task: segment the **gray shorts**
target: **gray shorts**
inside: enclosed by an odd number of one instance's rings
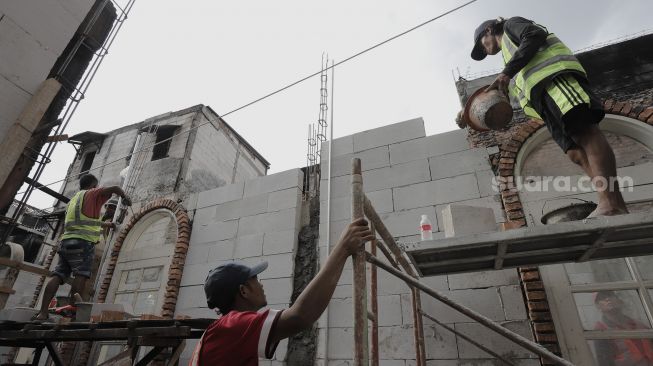
[[[93,243],[80,239],[63,239],[59,245],[59,261],[53,273],[55,275],[59,277],[63,280],[67,279],[72,273],[75,277],[80,276],[90,278],[92,265],[94,257],[95,247]]]

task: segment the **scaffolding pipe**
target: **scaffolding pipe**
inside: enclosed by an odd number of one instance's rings
[[[375,321],[373,322],[371,340],[371,366],[379,366],[379,353],[378,344],[379,340],[378,335],[378,322],[379,318],[378,305],[378,293],[377,270],[376,266],[371,266],[370,271],[370,283],[371,311],[375,316]],[[370,250],[372,255],[376,256],[377,240],[376,238],[371,241],[371,246]],[[370,230],[375,233],[374,225],[370,222]]]
[[[412,309],[414,320],[414,339],[416,354],[416,362],[417,366],[426,366],[426,360],[425,345],[423,329],[423,320],[421,316],[421,298],[419,290],[417,288],[411,287],[411,291]]]
[[[545,348],[538,344],[495,323],[490,319],[477,312],[457,303],[446,296],[434,290],[415,279],[401,272],[384,263],[368,253],[366,253],[366,260],[370,263],[380,267],[391,274],[403,280],[410,286],[416,287],[432,297],[442,302],[463,314],[473,319],[502,336],[534,353],[550,360],[556,365],[567,366],[575,366],[572,363],[554,354]]]
[[[490,355],[502,361],[506,364],[510,366],[515,366],[514,363],[485,346],[474,340],[470,337],[466,335],[443,323],[432,316],[428,314],[421,310],[420,314],[430,320],[447,330],[453,333],[457,336],[463,339],[477,347]]]
[[[367,313],[368,313],[367,304],[366,270],[365,253],[365,248],[361,247],[352,257],[353,265],[353,296],[354,318],[354,339],[355,343],[354,352],[354,366],[369,366],[368,332]],[[364,196],[362,184],[361,161],[358,157],[352,160],[352,220],[356,220],[363,217]]]

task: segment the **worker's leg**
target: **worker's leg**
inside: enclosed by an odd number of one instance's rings
[[[95,248],[94,244],[83,240],[75,240],[74,245],[75,250],[74,255],[69,255],[69,261],[74,278],[73,282],[72,282],[70,295],[71,303],[73,304],[81,300],[81,296],[86,280],[91,277],[91,273],[94,256]]]
[[[86,282],[87,278],[83,276],[77,275],[73,280],[71,286],[70,294],[71,304],[73,305],[77,303],[78,302],[83,301],[83,299],[80,295],[83,289]]]
[[[587,156],[584,150],[580,147],[574,147],[567,150],[566,154],[572,162],[580,166],[583,170],[587,176],[592,177],[594,176],[591,170]]]
[[[595,185],[599,198],[598,206],[592,214],[593,216],[602,215],[614,215],[628,213],[625,202],[619,188],[617,179],[616,162],[614,153],[607,140],[597,125],[593,124],[577,130],[572,135],[573,140],[585,151],[590,170],[593,174],[590,175]]]
[[[48,318],[48,307],[50,302],[55,295],[59,287],[63,283],[63,279],[57,275],[51,277],[46,286],[44,292],[40,309],[38,314],[34,319],[40,320],[44,320]]]

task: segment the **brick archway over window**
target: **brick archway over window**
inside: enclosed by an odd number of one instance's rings
[[[510,140],[501,145],[497,180],[499,184],[503,206],[507,217],[509,221],[504,224],[506,229],[518,228],[526,225],[525,215],[515,182],[515,164],[518,153],[526,141],[537,131],[545,125],[543,121],[532,119],[522,124],[513,134]],[[519,272],[524,294],[526,298],[528,314],[533,326],[533,331],[537,342],[560,356],[560,349],[546,295],[538,267],[520,267]],[[632,118],[653,126],[653,106],[649,106],[638,103],[627,101],[616,102],[611,99],[604,101],[605,113]],[[542,360],[543,365],[549,364],[547,360]]]
[[[141,219],[151,212],[162,209],[171,211],[176,219],[177,227],[177,239],[168,274],[161,314],[164,318],[168,318],[172,319],[174,314],[189,243],[191,228],[187,212],[183,206],[169,199],[156,199],[141,208],[137,213],[133,215],[129,221],[121,230],[113,246],[109,259],[105,276],[100,287],[98,302],[105,302],[107,295],[122,246],[130,231],[137,223]]]

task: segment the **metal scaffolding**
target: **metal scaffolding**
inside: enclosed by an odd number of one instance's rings
[[[367,252],[363,247],[353,256],[353,290],[354,324],[354,366],[379,365],[378,339],[378,315],[376,269],[380,268],[404,281],[410,287],[412,298],[412,308],[414,324],[414,337],[417,366],[426,366],[425,345],[422,316],[442,325],[442,323],[422,310],[420,296],[422,292],[454,309],[493,331],[532,352],[551,361],[556,365],[573,366],[572,363],[556,355],[537,343],[507,329],[481,314],[458,303],[420,282],[415,271],[406,258],[369,200],[364,194],[360,159],[354,158],[352,162],[352,220],[366,216],[374,232],[379,234],[383,241],[373,240],[371,244],[371,252]],[[477,346],[485,352],[509,365],[515,364],[451,327],[444,328]],[[371,264],[371,287],[370,292],[372,309],[368,310],[366,262]],[[372,321],[372,336],[371,353],[368,343],[368,320]],[[385,263],[377,258],[376,253],[378,247],[390,264]],[[370,364],[370,353],[372,357]]]

